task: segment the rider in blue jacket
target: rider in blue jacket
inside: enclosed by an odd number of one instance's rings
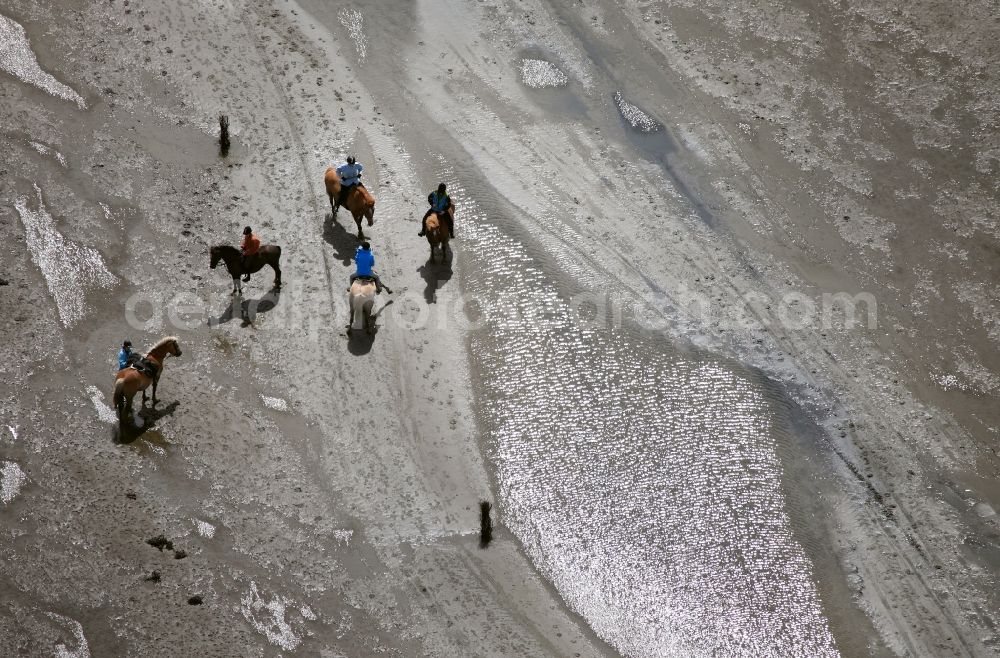
[[[383,284],[374,269],[375,261],[369,242],[363,242],[357,249],[354,257],[356,269],[349,279],[352,284],[357,278],[369,278],[375,281],[377,294],[380,294],[383,288],[390,294],[392,294],[392,290]]]
[[[426,220],[433,213],[438,213],[444,220],[447,226],[451,238],[454,238],[453,223],[453,204],[451,199],[447,192],[446,183],[440,183],[436,191],[431,192],[428,197],[428,201],[430,208],[425,214],[422,220],[422,229],[417,235],[421,237],[425,236],[427,231]]]
[[[134,354],[131,349],[132,345],[131,341],[125,340],[121,349],[118,354],[119,370],[121,370],[128,367],[130,358],[134,356]]]
[[[346,200],[348,194],[353,187],[360,184],[360,179],[363,168],[362,164],[356,163],[356,159],[352,156],[348,156],[345,164],[341,165],[337,168],[337,174],[341,181],[341,191],[336,201],[336,208],[339,208]]]

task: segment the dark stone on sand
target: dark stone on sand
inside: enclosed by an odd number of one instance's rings
[[[166,539],[162,534],[146,540],[146,543],[154,547],[158,548],[161,552],[165,549],[169,550],[173,550],[173,545],[171,541]]]
[[[203,600],[202,596],[198,595],[193,595],[186,600],[189,605],[203,605]]]
[[[179,549],[174,551],[174,558],[178,560],[183,559],[187,557],[187,553],[183,549]]]
[[[127,491],[125,495],[128,499],[132,500],[136,500],[137,497],[135,492],[133,491]]]
[[[159,570],[153,570],[148,576],[143,579],[148,582],[158,583],[161,579],[161,575]]]
[[[9,281],[5,280],[7,279],[0,278],[0,286],[5,286],[9,285]]]

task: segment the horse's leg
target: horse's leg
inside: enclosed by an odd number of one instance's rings
[[[358,239],[362,241],[365,237],[363,233],[362,222],[362,216],[355,215],[354,219],[355,219],[358,229]]]
[[[355,312],[353,304],[353,300],[349,300],[349,321],[347,331],[348,334],[350,334],[353,327]]]
[[[280,267],[276,259],[271,265],[274,271],[275,275],[274,283],[274,287],[281,287],[281,272]]]
[[[159,373],[153,378],[152,387],[152,403],[155,408],[157,402],[156,395],[156,391],[159,377]]]
[[[120,423],[124,424],[125,419],[131,418],[133,414],[132,407],[135,393],[125,396],[120,412],[119,417]]]

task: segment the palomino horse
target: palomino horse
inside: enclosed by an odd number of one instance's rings
[[[155,374],[151,377],[137,369],[130,367],[124,368],[117,373],[114,388],[113,399],[120,426],[126,415],[131,415],[133,399],[137,392],[142,391],[142,403],[146,404],[147,396],[145,390],[152,383],[152,402],[155,407],[157,401],[156,396],[157,385],[163,369],[165,359],[169,355],[180,357],[182,353],[176,337],[170,336],[162,339],[152,347],[145,357],[155,368]]]
[[[350,316],[348,332],[364,328],[370,335],[374,330],[374,319],[372,312],[376,294],[376,287],[373,280],[361,278],[354,281],[351,286],[349,297]]]
[[[433,213],[426,219],[426,235],[430,248],[429,260],[433,263],[435,255],[435,246],[440,244],[441,258],[442,265],[446,261],[449,238],[449,232],[444,219],[437,213]]]
[[[262,245],[257,253],[247,258],[247,270],[243,269],[241,252],[237,248],[227,245],[217,245],[210,248],[210,268],[215,269],[220,259],[224,261],[229,274],[233,280],[233,294],[243,295],[240,277],[247,271],[252,274],[262,269],[265,265],[269,265],[273,268],[275,275],[274,288],[281,288],[281,271],[279,263],[282,247],[274,245]]]
[[[358,228],[358,239],[363,240],[362,218],[367,218],[369,228],[373,225],[375,200],[363,185],[359,184],[352,187],[348,194],[344,204],[352,214]],[[337,209],[336,201],[341,192],[341,181],[335,169],[331,167],[325,171],[324,181],[331,205],[332,212],[335,217]]]

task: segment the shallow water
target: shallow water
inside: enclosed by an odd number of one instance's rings
[[[81,109],[87,108],[84,99],[70,87],[60,82],[50,74],[42,70],[32,49],[23,26],[0,14],[0,68],[23,81],[41,89],[53,96],[74,102]]]
[[[56,303],[60,319],[67,327],[82,319],[88,311],[85,301],[85,294],[95,288],[110,288],[118,282],[118,278],[108,270],[99,252],[92,248],[78,245],[66,239],[58,230],[55,220],[48,212],[43,201],[41,188],[35,185],[37,209],[29,208],[27,197],[19,197],[14,204],[25,230],[26,241],[32,260],[42,272],[49,290]]]
[[[720,362],[674,350],[669,344],[628,329],[590,329],[577,323],[552,274],[537,267],[524,244],[497,228],[482,210],[463,203],[463,251],[481,267],[467,278],[471,293],[486,299],[505,294],[509,305],[490,314],[487,330],[474,333],[471,350],[478,370],[485,373],[480,407],[488,425],[487,445],[496,466],[504,518],[539,567],[574,609],[585,617],[598,634],[628,656],[699,655],[837,655],[805,553],[795,539],[782,490],[782,474],[769,400],[758,384]]]
[[[534,88],[560,87],[568,83],[568,78],[560,69],[548,61],[536,59],[523,59],[521,63],[520,72],[522,82],[529,87]]]
[[[4,461],[0,463],[0,503],[5,504],[9,504],[19,493],[21,488],[26,481],[26,475],[17,463],[12,461]]]

